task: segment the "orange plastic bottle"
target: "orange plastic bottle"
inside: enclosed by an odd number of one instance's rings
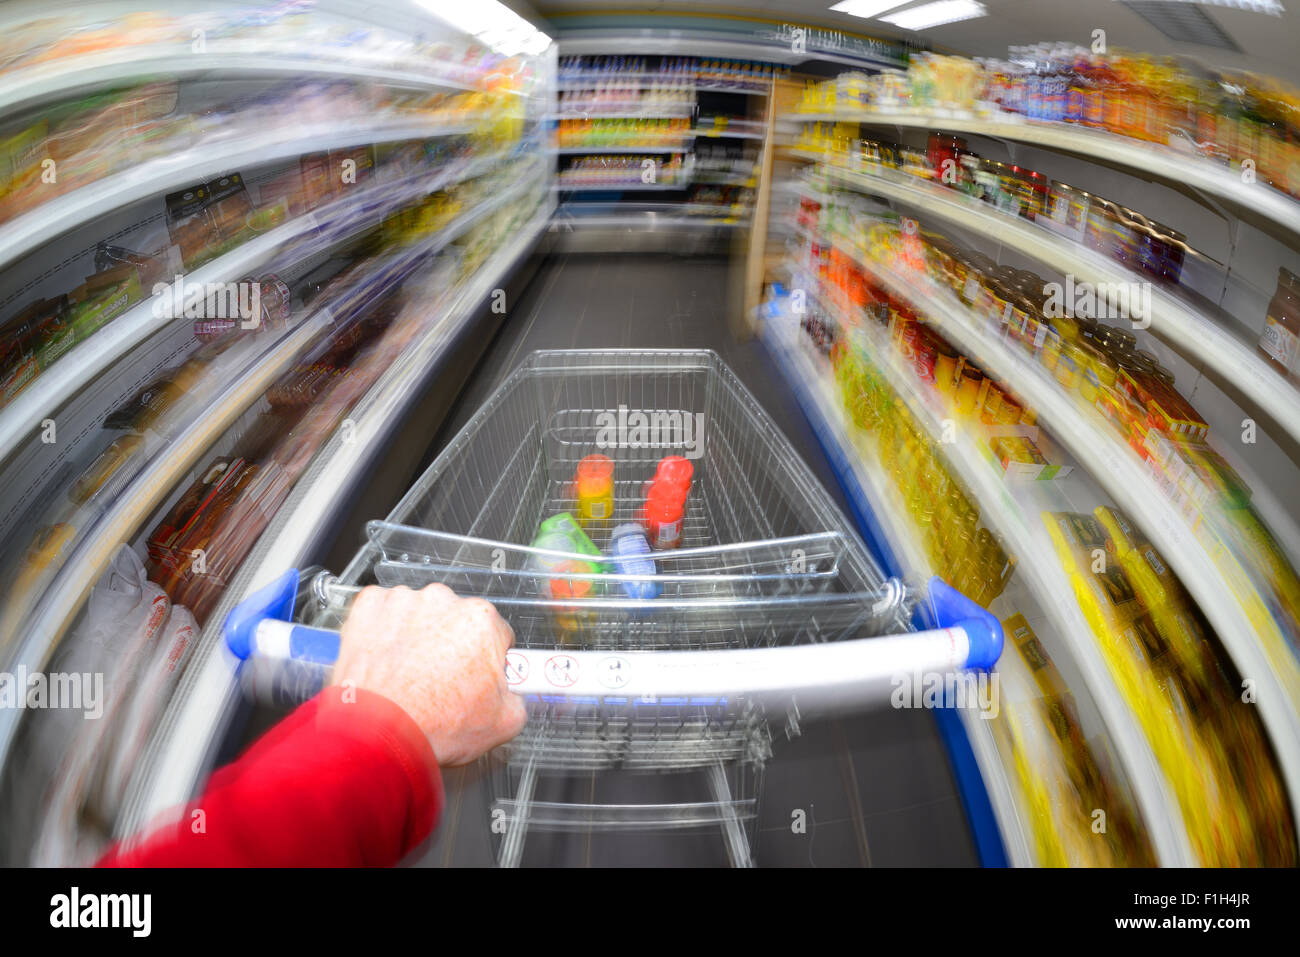
[[[667,456],[660,460],[656,470],[654,485],[666,485],[680,490],[683,499],[689,492],[692,485],[694,468],[689,459],[681,456]]]
[[[685,513],[685,496],[674,486],[656,484],[652,487],[645,503],[644,516],[644,524],[651,546],[656,549],[672,549],[680,546],[682,537]]]
[[[607,525],[614,515],[614,462],[603,454],[592,454],[579,461],[574,482],[574,494],[578,521],[586,530]]]

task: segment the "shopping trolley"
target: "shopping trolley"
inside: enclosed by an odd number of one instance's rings
[[[771,753],[771,722],[784,719],[789,731],[810,714],[883,705],[902,676],[993,666],[1002,648],[998,620],[938,580],[927,589],[940,629],[914,633],[910,615],[920,590],[886,577],[799,457],[733,373],[710,351],[535,351],[489,398],[384,521],[369,522],[366,541],[340,577],[291,573],[240,603],[226,621],[226,640],[237,655],[255,662],[330,663],[338,653],[337,631],[352,596],[364,585],[421,587],[434,581],[491,600],[516,633],[505,667],[509,688],[526,696],[529,722],[518,739],[486,758],[492,789],[491,824],[501,865],[518,865],[529,828],[624,830],[717,826],[733,865],[750,865],[762,770]],[[626,568],[584,552],[531,546],[543,519],[576,511],[574,476],[579,462],[595,452],[614,460],[613,514],[587,528],[595,545],[604,549],[610,528],[637,520],[647,481],[664,455],[686,456],[695,469],[677,549],[653,552],[654,574],[626,574]],[[593,781],[602,771],[690,776],[701,788],[697,799],[660,803],[551,799],[577,776]]]

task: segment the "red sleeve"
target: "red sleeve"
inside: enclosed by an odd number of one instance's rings
[[[417,725],[399,706],[374,692],[326,688],[269,731],[236,761],[215,773],[203,795],[187,806],[181,818],[139,839],[115,845],[98,863],[105,867],[142,866],[393,866],[431,834],[442,809],[441,780],[432,747]]]

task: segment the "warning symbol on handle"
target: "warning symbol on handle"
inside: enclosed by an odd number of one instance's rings
[[[511,651],[506,654],[505,673],[508,685],[513,686],[521,684],[527,679],[529,672],[529,664],[527,658],[517,652]]]
[[[578,663],[576,659],[568,655],[555,655],[547,660],[545,667],[545,674],[548,681],[554,686],[564,688],[572,686],[577,680],[578,674]]]
[[[625,659],[613,656],[602,659],[598,667],[598,679],[603,686],[615,690],[621,689],[627,685],[630,679],[630,666]]]

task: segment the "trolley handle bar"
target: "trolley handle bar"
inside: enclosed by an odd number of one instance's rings
[[[931,604],[939,628],[915,633],[804,645],[705,651],[600,651],[511,649],[505,667],[508,686],[516,693],[575,697],[647,699],[733,696],[759,697],[801,695],[800,702],[814,704],[820,695],[830,700],[846,696],[875,696],[916,675],[993,668],[1002,650],[1003,634],[996,618],[935,577],[929,584]],[[331,665],[338,657],[340,633],[290,622],[300,576],[294,569],[235,607],[225,622],[225,638],[232,652],[242,660],[254,656]]]

